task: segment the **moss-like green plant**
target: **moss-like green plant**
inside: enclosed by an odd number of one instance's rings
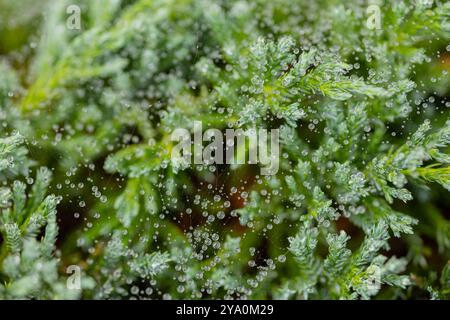
[[[76,298],[99,299],[119,298],[348,299],[448,299],[450,295],[450,223],[449,219],[450,161],[450,3],[443,1],[275,0],[270,1],[142,0],[48,0],[44,3],[8,1],[0,3],[0,182],[0,298]],[[170,137],[176,128],[185,128],[193,134],[195,121],[201,121],[204,129],[278,129],[280,133],[279,171],[272,175],[261,175],[257,164],[195,164],[179,162],[171,155],[176,143]],[[79,285],[70,285],[72,267],[81,268]],[[68,19],[80,18],[81,29],[71,28]],[[80,16],[67,9],[72,6],[79,8]]]

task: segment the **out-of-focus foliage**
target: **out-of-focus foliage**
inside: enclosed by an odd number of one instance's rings
[[[2,183],[0,225],[0,298],[136,298],[381,299],[450,298],[449,148],[450,138],[450,5],[447,1],[279,0],[266,1],[148,0],[73,0],[21,1],[0,1],[0,179]],[[184,165],[171,159],[171,134],[177,127],[192,130],[194,121],[201,121],[204,128],[279,129],[281,137],[280,169],[275,175],[261,176],[257,165]],[[66,286],[67,267],[75,265],[83,269],[80,290]],[[69,28],[67,20],[74,13],[66,9],[76,4],[81,10],[81,30]],[[370,27],[374,7],[379,9],[380,28]]]

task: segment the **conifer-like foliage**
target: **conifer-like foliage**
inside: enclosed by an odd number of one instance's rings
[[[0,298],[84,299],[213,299],[450,299],[450,2],[438,0],[365,1],[303,0],[75,0],[19,1],[0,1]],[[193,131],[194,121],[201,121],[204,129],[280,129],[279,171],[273,175],[261,175],[258,164],[192,164],[173,160],[171,133],[178,127]],[[81,270],[79,283],[70,286],[73,266]],[[72,22],[76,17],[79,8],[80,29]]]

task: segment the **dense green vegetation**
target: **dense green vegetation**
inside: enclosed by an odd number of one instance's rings
[[[0,5],[0,203],[0,298],[77,299],[179,298],[196,299],[446,299],[450,297],[450,98],[450,3],[446,1],[282,0],[229,1],[183,0],[1,0]],[[171,155],[174,145],[170,135],[176,128],[192,129],[194,121],[201,121],[204,129],[251,128],[280,129],[280,167],[275,175],[261,176],[258,165],[193,165],[174,161]],[[80,9],[80,29],[73,28],[77,13],[67,8],[74,5]],[[73,267],[82,269],[80,287],[74,281]]]

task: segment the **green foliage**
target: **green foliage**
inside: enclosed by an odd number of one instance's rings
[[[11,19],[25,9],[13,0],[0,3],[0,12],[15,12],[0,20],[0,137],[0,298],[75,298],[100,299],[119,298],[382,299],[449,298],[450,223],[449,218],[450,165],[450,74],[450,4],[445,1],[393,1],[380,4],[380,27],[373,30],[367,26],[369,1],[296,0],[250,1],[162,0],[52,1],[29,5],[21,18]],[[171,134],[177,127],[193,131],[193,121],[201,121],[204,129],[280,129],[280,171],[270,176],[259,176],[258,165],[192,165],[173,160]],[[81,31],[67,28],[67,6],[78,5],[81,10]],[[80,290],[67,287],[67,267],[75,265],[83,270]],[[21,31],[21,36],[12,40],[11,33]]]
[[[1,271],[0,298],[6,298],[70,299],[78,297],[78,291],[71,292],[67,290],[64,279],[60,279],[58,268],[59,259],[55,256],[55,248],[58,231],[56,216],[56,209],[59,199],[53,195],[45,196],[51,175],[50,171],[44,167],[39,169],[29,195],[27,195],[25,183],[15,180],[12,184],[12,189],[5,187],[2,193],[2,214],[0,218],[0,231],[3,238],[3,242],[0,248],[0,255]],[[8,161],[9,156],[17,154],[23,156],[22,148],[23,138],[16,134],[1,140],[1,161],[6,165],[1,167],[2,177],[17,172],[15,166],[23,165],[14,156]],[[42,232],[43,236],[37,236]]]

